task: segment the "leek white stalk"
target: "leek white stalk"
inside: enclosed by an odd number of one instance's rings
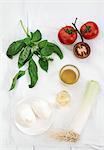
[[[100,86],[98,82],[96,81],[91,80],[91,81],[88,82],[84,96],[81,104],[75,115],[73,120],[72,121],[69,131],[65,133],[65,132],[62,133],[58,135],[57,133],[57,136],[60,136],[61,139],[72,142],[76,142],[79,138],[82,131],[88,119],[89,115],[91,111],[92,106],[94,102],[96,99],[96,98],[100,91]]]
[[[84,126],[85,125],[91,110],[93,104],[96,99],[96,97],[98,94],[100,90],[100,86],[99,86],[98,82],[94,81],[89,81],[91,82],[88,82],[84,96],[81,104],[74,118],[70,128],[71,129],[79,134],[80,134]]]

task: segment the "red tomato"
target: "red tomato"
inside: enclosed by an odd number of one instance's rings
[[[91,21],[87,22],[81,26],[80,31],[82,35],[85,39],[91,39],[95,38],[98,34],[99,33],[99,29],[97,25],[97,24]]]
[[[75,29],[71,26],[66,26],[62,28],[61,28],[58,33],[58,37],[61,43],[66,44],[66,45],[73,44],[77,38],[77,33]]]

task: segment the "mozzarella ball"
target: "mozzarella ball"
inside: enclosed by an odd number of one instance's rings
[[[50,116],[52,112],[51,108],[47,102],[43,101],[34,101],[32,104],[32,108],[36,116],[41,119],[48,119]]]
[[[21,104],[17,106],[16,113],[16,119],[17,123],[24,127],[31,127],[36,120],[36,118],[34,112],[32,110],[30,105],[28,104]]]

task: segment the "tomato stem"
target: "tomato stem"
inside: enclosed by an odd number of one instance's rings
[[[85,28],[84,32],[90,32],[91,30],[91,26],[84,25],[86,26],[86,30]]]
[[[76,23],[78,18],[76,18],[74,23],[72,23],[72,24],[80,36],[82,41],[83,43],[84,41],[84,40],[81,33],[80,32],[76,26]]]
[[[74,32],[72,30],[66,29],[65,32],[69,34],[72,34]]]

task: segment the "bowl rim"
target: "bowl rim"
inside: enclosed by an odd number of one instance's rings
[[[49,118],[51,118],[51,122],[49,124],[46,128],[42,128],[42,131],[39,131],[39,133],[29,133],[28,131],[28,133],[22,130],[27,129],[29,128],[24,127],[17,122],[16,119],[16,115],[15,117],[16,113],[16,107],[26,101],[28,101],[28,99],[32,97],[32,98],[34,97],[32,96],[28,96],[23,98],[17,102],[14,108],[14,112],[13,117],[14,123],[16,127],[21,133],[32,136],[35,136],[43,134],[46,132],[47,132],[54,122],[55,114],[55,110],[53,106],[52,108],[50,101],[49,103],[47,99],[46,100],[46,101],[43,99],[44,102],[48,102],[48,103],[51,107],[52,111],[51,117]],[[35,97],[34,100],[36,98],[37,100],[35,101],[41,100],[42,102],[42,97],[37,97],[34,96]],[[32,103],[32,99],[31,101],[28,102]]]

